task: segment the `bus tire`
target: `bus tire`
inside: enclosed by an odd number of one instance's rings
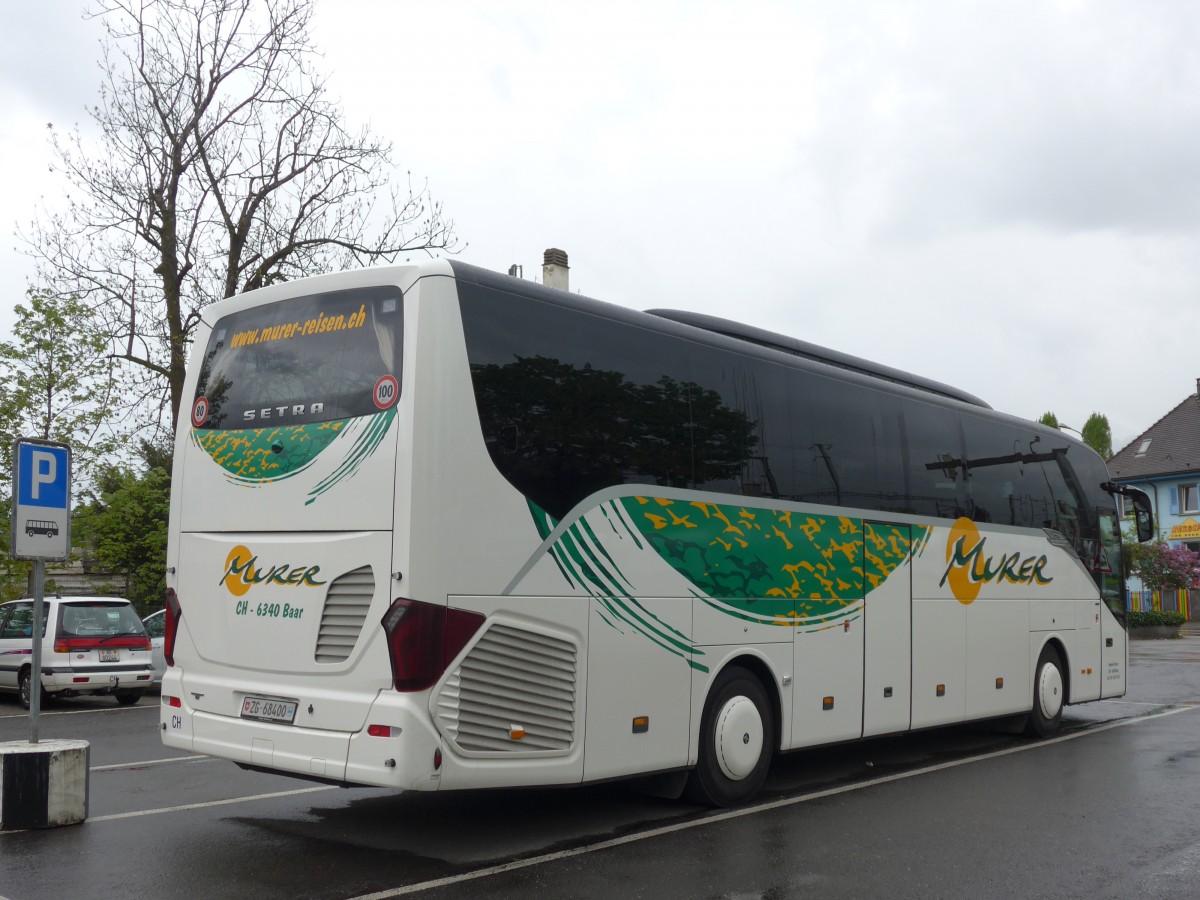
[[[129,706],[137,703],[143,694],[143,690],[139,689],[120,689],[113,692],[114,696],[118,704],[122,706]]]
[[[730,666],[717,677],[706,701],[701,721],[698,762],[690,774],[685,792],[689,799],[700,804],[721,807],[731,806],[747,801],[759,790],[769,770],[775,743],[775,724],[770,701],[759,679],[742,667]]]
[[[1025,731],[1027,735],[1042,738],[1050,737],[1058,731],[1061,721],[1065,697],[1065,682],[1060,655],[1054,647],[1048,644],[1042,650],[1034,671],[1033,702],[1032,709],[1027,719]]]

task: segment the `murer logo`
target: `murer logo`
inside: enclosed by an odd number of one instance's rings
[[[946,545],[947,567],[938,586],[949,584],[954,597],[964,605],[969,605],[977,598],[983,585],[990,582],[1001,583],[1047,585],[1054,580],[1043,572],[1049,559],[1045,556],[1023,556],[1019,553],[1001,554],[998,558],[986,554],[986,538],[981,535],[974,521],[964,517],[958,519],[950,530]]]
[[[225,566],[225,572],[218,584],[223,585],[236,597],[243,597],[253,585],[264,583],[285,586],[321,586],[328,582],[315,580],[321,566],[293,566],[288,563],[266,567],[258,567],[257,555],[243,545],[238,545],[230,551]]]

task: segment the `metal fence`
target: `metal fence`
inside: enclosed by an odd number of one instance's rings
[[[1190,590],[1179,590],[1155,591],[1144,590],[1127,592],[1127,605],[1130,611],[1152,611],[1181,612],[1187,620],[1191,620],[1190,609]]]

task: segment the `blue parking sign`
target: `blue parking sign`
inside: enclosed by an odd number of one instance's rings
[[[21,438],[14,445],[13,492],[11,550],[13,556],[22,559],[65,559],[69,556],[70,540],[71,448],[66,444]]]
[[[68,504],[69,465],[69,452],[65,447],[22,443],[18,447],[17,463],[18,479],[18,503],[25,505],[66,509]]]

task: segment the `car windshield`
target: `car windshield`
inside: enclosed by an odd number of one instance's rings
[[[92,602],[63,604],[61,608],[59,631],[60,636],[97,637],[132,634],[144,634],[145,630],[132,605],[126,602],[96,601]]]

